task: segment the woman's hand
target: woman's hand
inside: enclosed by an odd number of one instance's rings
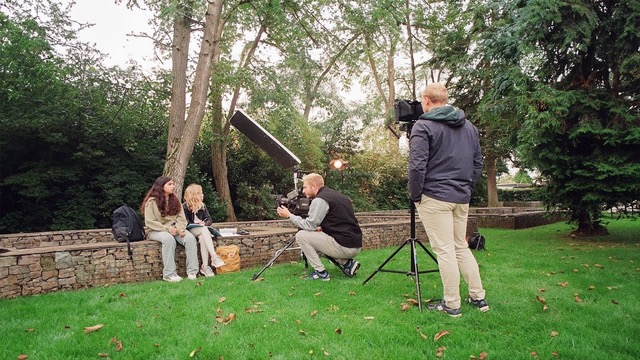
[[[174,223],[169,229],[169,233],[172,235],[178,235],[179,231],[175,225]]]

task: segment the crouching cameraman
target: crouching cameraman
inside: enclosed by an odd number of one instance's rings
[[[303,176],[303,192],[307,198],[312,199],[307,218],[291,214],[288,208],[281,206],[277,207],[277,212],[280,217],[287,218],[301,230],[296,233],[296,240],[298,244],[314,271],[309,275],[309,279],[329,281],[331,277],[320,259],[319,253],[332,257],[343,267],[343,272],[350,277],[354,277],[361,264],[353,259],[362,249],[362,233],[357,220],[350,199],[336,191],[325,186],[322,175],[311,173]]]

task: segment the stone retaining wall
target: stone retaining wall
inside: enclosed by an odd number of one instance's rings
[[[133,254],[130,260],[127,249],[127,244],[114,241],[110,229],[87,230],[12,234],[0,235],[0,246],[9,251],[0,253],[0,298],[10,298],[26,295],[32,295],[56,291],[73,290],[110,284],[148,281],[161,279],[162,270],[161,247],[159,242],[147,240],[131,243]],[[220,227],[236,227],[249,230],[250,235],[218,238],[216,246],[233,244],[239,246],[242,269],[263,266],[297,232],[296,228],[282,226],[288,222],[275,221],[258,223],[216,224]],[[410,220],[405,217],[392,217],[383,222],[370,222],[365,219],[361,225],[363,232],[363,249],[371,249],[399,245],[410,237]],[[184,247],[178,245],[176,257],[178,272],[181,276],[186,276]],[[277,259],[278,263],[299,260],[300,251],[286,251]],[[428,240],[419,221],[416,227],[416,238],[427,244]],[[476,231],[475,221],[469,220],[468,232]]]
[[[148,240],[132,243],[133,257],[129,258],[126,243],[115,242],[110,229],[10,234],[0,234],[0,298],[10,298],[25,295],[31,295],[61,290],[72,290],[118,283],[140,282],[161,279],[162,264],[160,243]],[[217,246],[234,244],[239,246],[242,268],[250,268],[264,265],[297,231],[289,221],[266,221],[213,224],[219,228],[238,228],[248,230],[251,235],[217,238]],[[408,210],[386,213],[363,213],[358,215],[363,233],[363,249],[371,249],[400,245],[410,237],[410,222]],[[537,210],[517,211],[508,208],[472,209],[466,233],[477,231],[477,227],[495,227],[517,229],[564,220],[562,213],[547,217],[545,212]],[[185,256],[183,247],[178,245],[176,257],[179,275],[185,276]],[[299,260],[299,251],[286,251],[277,259],[279,263]],[[416,237],[426,245],[428,241],[422,224],[417,220]]]

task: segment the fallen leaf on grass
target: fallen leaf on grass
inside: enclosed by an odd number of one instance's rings
[[[127,296],[124,292],[120,292],[119,296],[122,298],[125,298]]]
[[[479,357],[477,357],[474,355],[470,355],[470,359],[479,360],[484,360],[486,359],[488,354],[485,352],[481,352],[483,353],[480,353]]]
[[[544,305],[542,311],[543,309],[543,312],[548,310],[549,309],[547,305],[546,304]]]
[[[218,303],[222,303],[226,301],[226,297],[222,296],[224,297],[221,297],[219,298]]]
[[[592,285],[588,287],[588,290],[594,290],[596,287],[593,285]]]
[[[410,305],[406,303],[402,303],[401,306],[401,311],[405,311],[409,309],[410,307]]]
[[[538,353],[535,351],[533,351],[529,354],[534,357],[538,357]]]
[[[552,354],[554,357],[559,357],[559,353],[557,351],[553,351]]]
[[[437,358],[441,358],[443,355],[443,353],[446,349],[446,347],[442,346],[444,347],[440,347],[437,349],[436,356]]]
[[[594,266],[600,268],[600,269],[604,269],[604,266],[598,263],[594,264]]]
[[[89,333],[94,332],[100,329],[105,325],[102,324],[98,324],[90,327],[84,327],[84,333]]]
[[[578,273],[580,271],[578,269],[574,268],[573,271],[574,273]]]
[[[316,293],[315,292],[314,296],[319,296],[323,294],[320,292]]]
[[[300,320],[296,320],[296,323],[300,325],[301,325],[301,321]]]
[[[245,309],[245,312],[248,313],[262,313],[263,311],[264,310],[253,308],[249,308]]]
[[[18,356],[18,360],[24,360],[28,359],[28,356],[23,354],[19,355]]]
[[[354,291],[349,291],[348,295],[355,296],[356,294],[356,292]]]
[[[123,348],[122,342],[120,339],[117,343],[116,348],[116,352],[120,352]]]
[[[264,278],[262,277],[255,279],[254,282],[259,282],[264,280]]]
[[[302,329],[300,329],[299,332],[301,335],[306,335],[306,332]]]
[[[337,328],[336,330],[335,328],[335,333],[339,335],[343,334],[342,333],[342,329],[341,328]]]
[[[551,337],[555,337],[559,335],[559,333],[555,331],[552,331],[550,334]]]
[[[323,351],[323,355],[326,357],[328,357],[330,355],[329,352],[325,351]]]
[[[372,316],[366,316],[362,318],[366,320],[371,320],[376,319]]]
[[[412,298],[408,299],[407,301],[410,303],[415,306],[419,305],[419,302],[416,300]]]
[[[319,311],[315,310],[311,312],[310,315],[311,317],[315,316],[318,312]]]
[[[29,328],[24,331],[30,333],[35,332],[35,329],[33,328]]]
[[[223,319],[222,316],[216,316],[216,321],[223,324],[223,325],[227,325],[231,322],[236,319],[236,315],[234,313],[230,313],[227,317]]]
[[[580,303],[583,301],[579,296],[579,294],[578,293],[574,293],[574,296],[575,302]]]
[[[428,339],[428,337],[420,331],[419,332],[419,333],[421,337],[422,338],[426,340]]]
[[[107,353],[99,353],[98,356],[101,357],[109,357],[109,354]]]
[[[562,287],[566,287],[568,284],[568,282],[566,281],[562,282],[560,282],[556,284],[560,286]]]
[[[619,304],[617,300],[613,299],[612,298],[612,303],[618,305]]]
[[[197,353],[202,351],[202,348],[198,348],[194,350],[189,354],[189,357],[194,357]]]
[[[542,297],[538,295],[536,295],[536,299],[541,303],[546,304],[546,300]]]
[[[435,334],[434,337],[434,341],[437,341],[444,336],[450,334],[450,332],[446,330],[442,330]]]
[[[619,288],[616,286],[608,286],[607,288],[610,290],[616,290]]]

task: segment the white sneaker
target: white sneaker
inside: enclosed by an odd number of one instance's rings
[[[182,279],[179,275],[175,274],[172,275],[163,277],[163,280],[169,282],[180,282]]]
[[[188,274],[188,279],[191,280],[196,280],[197,277],[196,274]]]
[[[215,276],[215,274],[213,270],[210,266],[207,266],[203,265],[200,270],[200,273],[204,275],[206,277],[211,277]]]
[[[212,263],[214,267],[221,267],[225,265],[225,263],[220,256],[216,256],[212,258]]]

